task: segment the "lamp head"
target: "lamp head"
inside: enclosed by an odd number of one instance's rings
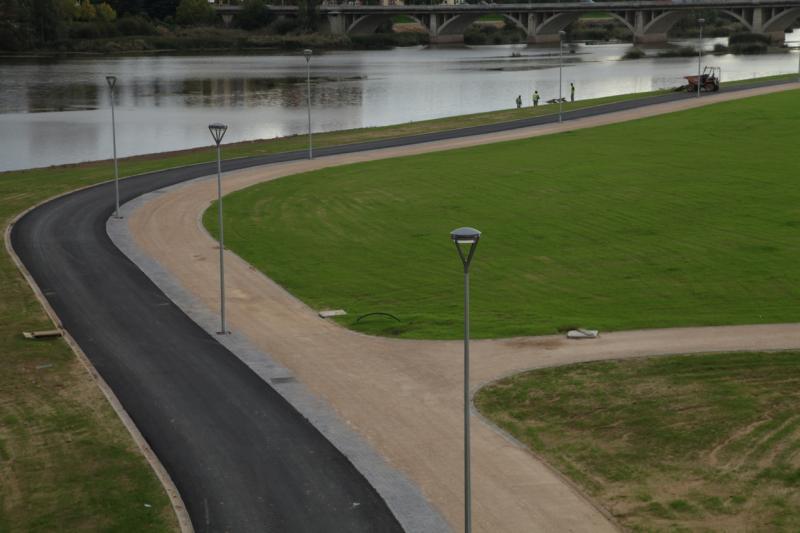
[[[208,126],[212,136],[217,145],[220,144],[227,130],[228,126],[224,124],[218,123],[213,123]]]
[[[462,227],[456,229],[451,232],[450,236],[455,245],[460,258],[464,267],[465,274],[468,271],[469,267],[481,235],[480,231],[474,228],[468,227]]]
[[[115,86],[117,78],[114,76],[108,75],[110,76],[106,76],[106,80],[109,87],[109,88],[113,90]]]

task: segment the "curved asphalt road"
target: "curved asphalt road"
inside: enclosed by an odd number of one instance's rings
[[[113,183],[106,183],[53,200],[27,213],[11,230],[12,245],[65,326],[112,389],[174,480],[197,531],[397,531],[401,528],[383,501],[348,460],[268,385],[178,309],[153,283],[115,247],[106,233],[106,222],[113,212]],[[499,131],[552,122],[558,117],[546,116],[500,124],[316,150],[317,157]],[[214,174],[214,163],[150,173],[120,182],[121,202],[126,202],[142,194],[186,180]],[[590,116],[690,97],[683,93],[671,94],[573,111],[565,114],[566,119]],[[305,157],[304,151],[225,161],[224,171]]]

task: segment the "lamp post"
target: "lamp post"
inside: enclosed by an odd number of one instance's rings
[[[559,47],[560,51],[559,56],[559,123],[563,122],[562,121],[562,109],[563,105],[562,88],[563,84],[562,80],[563,62],[563,39],[565,35],[565,31],[561,30],[563,31],[559,31]]]
[[[305,49],[303,53],[307,63],[307,100],[308,122],[308,158],[313,159],[312,142],[311,117],[311,98],[310,75],[310,60],[313,53],[312,49]]]
[[[218,334],[227,334],[225,319],[225,295],[224,272],[224,238],[223,215],[223,203],[221,181],[221,153],[220,144],[227,130],[228,126],[220,123],[213,123],[208,126],[217,148],[217,174],[218,198],[219,247],[220,277],[220,296],[221,326]]]
[[[119,214],[119,186],[118,181],[119,177],[118,172],[118,168],[116,144],[115,125],[115,112],[114,93],[116,82],[116,77],[110,75],[105,77],[110,90],[110,99],[112,122],[112,133],[113,155],[115,182],[115,218],[121,218]]]
[[[705,22],[705,18],[699,18],[697,22],[699,23],[700,27],[699,37],[698,56],[698,67],[697,90],[697,97],[700,97],[701,83],[702,85],[701,74],[701,68],[702,52],[703,27]]]
[[[471,485],[470,462],[470,434],[469,411],[469,268],[482,232],[470,227],[462,227],[452,231],[451,236],[463,265],[464,269],[464,470],[465,492],[465,533],[471,533]]]

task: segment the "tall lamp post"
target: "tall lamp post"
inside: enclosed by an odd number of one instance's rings
[[[798,41],[798,46],[796,47],[798,52],[798,82],[800,82],[800,41]]]
[[[566,34],[563,30],[559,32],[559,46],[560,50],[559,57],[559,123],[563,122],[562,121],[562,111],[563,103],[562,90],[563,84],[562,80],[563,62],[563,40]]]
[[[310,75],[310,60],[313,53],[312,49],[305,49],[303,53],[307,63],[307,101],[308,123],[308,158],[313,159],[312,142],[311,117],[311,98]]]
[[[217,173],[218,195],[218,212],[219,234],[219,251],[220,273],[220,294],[221,326],[218,334],[226,334],[225,309],[224,259],[224,238],[223,215],[223,203],[221,181],[221,151],[220,144],[227,130],[228,126],[220,123],[213,123],[208,126],[217,148]]]
[[[115,182],[115,218],[121,218],[119,214],[119,181],[116,144],[115,125],[115,110],[114,93],[116,82],[116,76],[106,76],[106,80],[110,90],[110,99],[112,122],[112,133],[113,155]]]
[[[462,227],[452,231],[451,236],[463,265],[464,271],[464,470],[465,492],[465,533],[471,533],[471,484],[470,461],[470,434],[469,411],[469,268],[482,232],[470,227]]]
[[[699,18],[697,22],[698,22],[700,26],[698,52],[698,68],[697,91],[697,97],[700,97],[700,92],[702,83],[701,76],[701,66],[703,47],[702,38],[703,40],[703,27],[705,22],[705,18]]]

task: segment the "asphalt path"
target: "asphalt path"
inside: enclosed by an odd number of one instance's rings
[[[176,484],[197,531],[400,531],[398,522],[377,493],[343,455],[274,390],[181,311],[143,273],[114,246],[106,232],[106,221],[113,213],[113,182],[108,182],[49,201],[26,214],[12,227],[12,246],[67,329],[119,399]],[[557,117],[546,116],[499,124],[319,149],[316,157],[503,131],[557,121]],[[140,175],[120,181],[120,202],[187,180],[215,174],[215,162]],[[563,115],[568,120],[693,97],[683,92],[576,110]],[[224,171],[307,157],[305,150],[224,161]],[[778,83],[740,85],[725,92]]]

